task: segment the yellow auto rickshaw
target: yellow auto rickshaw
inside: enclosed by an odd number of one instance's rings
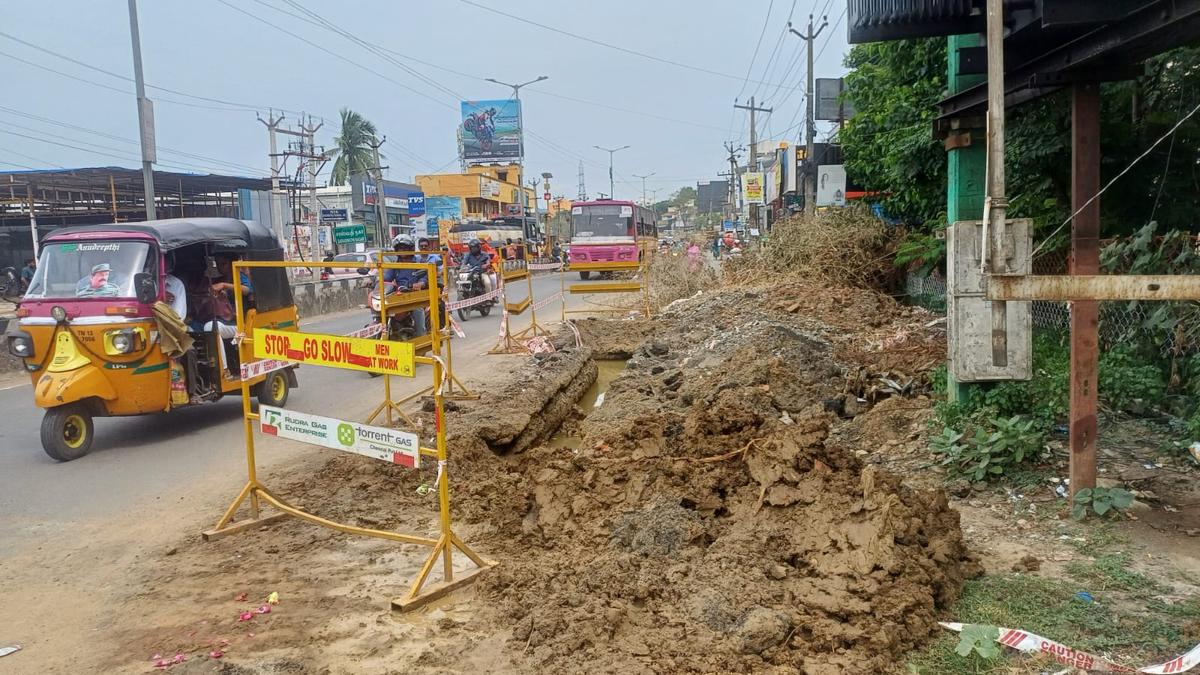
[[[35,403],[46,410],[41,427],[41,441],[46,454],[58,461],[69,461],[87,454],[93,442],[93,418],[168,412],[177,408],[210,403],[238,390],[245,375],[260,403],[281,407],[297,382],[293,366],[269,371],[242,369],[233,315],[205,317],[203,311],[229,302],[231,260],[283,260],[283,250],[271,231],[258,223],[228,218],[182,218],[151,221],[71,227],[55,230],[42,241],[37,271],[5,336],[10,353],[22,359],[34,385]],[[297,331],[298,317],[284,268],[255,268],[242,273],[244,323],[248,334],[258,327]]]

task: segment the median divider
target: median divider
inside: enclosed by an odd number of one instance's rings
[[[450,517],[449,470],[444,403],[451,378],[449,368],[440,355],[444,340],[439,307],[442,297],[435,283],[422,292],[431,316],[428,353],[422,345],[361,334],[348,336],[301,332],[298,327],[247,331],[239,271],[265,267],[306,268],[331,267],[359,267],[355,264],[266,261],[236,261],[233,266],[239,352],[243,366],[241,389],[248,478],[244,486],[213,528],[202,533],[206,540],[241,532],[289,516],[342,532],[426,547],[431,551],[407,593],[392,600],[393,609],[404,611],[419,607],[476,579],[481,572],[496,564],[480,557],[454,533]],[[424,457],[436,461],[439,522],[437,537],[366,528],[333,521],[296,507],[268,488],[258,476],[255,455],[255,422],[260,433],[360,455],[401,466],[419,469]],[[256,413],[249,402],[253,393],[244,374],[280,364],[284,367],[302,364],[370,372],[383,375],[386,405],[391,404],[390,377],[414,378],[420,365],[431,366],[435,422],[434,447],[423,447],[419,435],[391,427],[390,407],[387,428],[292,410],[279,406],[260,405]],[[430,280],[438,275],[434,264],[380,262],[374,263],[381,287],[384,269],[424,270]],[[452,562],[455,549],[468,558],[475,566],[465,573],[456,573]],[[442,581],[425,585],[440,557],[442,564]],[[381,302],[381,328],[387,324],[387,303]],[[263,503],[274,508],[275,513],[262,513]],[[235,520],[244,507],[247,516]]]

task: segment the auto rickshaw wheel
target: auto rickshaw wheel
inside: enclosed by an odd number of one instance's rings
[[[41,426],[41,440],[44,451],[52,458],[61,462],[72,461],[89,453],[94,437],[94,427],[91,412],[85,404],[79,402],[48,409],[45,414]]]
[[[290,391],[287,375],[284,370],[278,370],[268,374],[258,386],[257,398],[260,404],[275,407],[281,407],[286,404]]]

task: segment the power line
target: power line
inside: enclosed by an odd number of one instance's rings
[[[11,131],[4,129],[0,129],[0,133],[4,133],[48,144],[121,160],[140,163],[140,158],[135,158],[125,155],[119,155],[87,148]],[[191,166],[187,165],[162,162],[157,162],[161,166],[179,169],[189,172],[198,170],[207,171],[204,167]],[[106,147],[88,143],[84,143],[98,147]],[[120,153],[120,149],[115,149]]]
[[[19,156],[41,164],[43,167],[47,165],[63,169],[63,166],[32,156],[6,148],[0,146],[0,151],[13,155]],[[35,170],[33,167],[25,167]],[[14,164],[14,166],[21,166],[23,165],[18,165]]]
[[[735,97],[735,100],[740,99],[746,87],[760,48],[772,13],[774,0],[770,0],[767,13],[764,19],[763,25],[750,61],[747,67],[746,73],[741,87],[738,93]]]
[[[0,37],[4,37],[36,50],[85,68],[128,82],[134,82],[133,78],[102,68],[54,51],[4,32],[0,30]],[[212,103],[216,103],[247,111],[265,110],[269,106],[259,106],[192,94],[174,89],[153,85],[147,83],[145,87]]]
[[[507,13],[472,0],[458,0],[463,3],[523,23],[534,26],[592,44],[658,62],[690,70],[741,82],[743,77],[668,59],[616,45],[527,19],[516,15]],[[747,80],[758,85],[759,80]]]
[[[0,111],[48,124],[92,134],[131,144],[138,145],[140,141],[108,133],[37,115],[0,105]],[[262,169],[225,160],[158,145],[158,150],[169,153],[226,166],[239,170],[262,174],[269,173]],[[36,132],[36,129],[29,129]]]

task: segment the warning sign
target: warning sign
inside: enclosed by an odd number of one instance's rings
[[[254,333],[254,356],[259,359],[273,359],[409,377],[414,376],[414,351],[412,343],[319,334],[257,329]]]
[[[268,406],[260,406],[260,428],[263,433],[329,448],[358,454],[398,465],[415,468],[419,467],[419,438],[414,434],[382,427],[377,427]]]

